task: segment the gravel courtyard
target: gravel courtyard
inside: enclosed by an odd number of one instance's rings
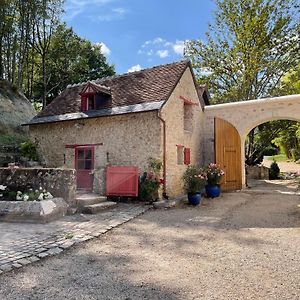
[[[290,299],[300,299],[300,199],[299,195],[269,194],[252,193],[228,193],[217,199],[205,201],[203,205],[195,208],[186,206],[168,210],[152,210],[94,240],[81,245],[61,255],[38,262],[21,270],[0,275],[0,299],[129,299]]]

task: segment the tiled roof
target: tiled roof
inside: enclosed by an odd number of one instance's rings
[[[127,106],[152,102],[166,101],[169,97],[185,70],[191,64],[186,60],[164,65],[163,65],[139,71],[117,76],[94,80],[93,83],[102,87],[107,87],[110,91],[112,99],[108,108],[112,109],[116,107]],[[88,83],[82,83],[80,84],[70,85],[43,110],[38,115],[36,118],[74,113],[79,113],[81,110],[81,100],[80,93]]]

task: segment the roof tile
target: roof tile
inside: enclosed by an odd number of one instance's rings
[[[172,63],[122,75],[99,79],[92,81],[95,84],[109,88],[112,96],[111,108],[122,106],[139,104],[143,103],[164,101],[167,100],[189,63],[187,60]],[[57,97],[42,111],[39,113],[37,117],[41,117],[59,115],[70,113],[76,113],[81,111],[81,101],[80,92],[87,83],[83,83],[69,86]]]

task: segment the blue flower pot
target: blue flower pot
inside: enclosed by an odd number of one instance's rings
[[[188,198],[189,204],[193,205],[195,206],[200,204],[201,200],[201,193],[188,193]]]
[[[219,197],[220,195],[221,190],[219,185],[213,185],[215,186],[209,185],[208,184],[205,188],[207,196],[210,198],[212,198]]]

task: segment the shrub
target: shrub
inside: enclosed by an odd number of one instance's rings
[[[274,179],[278,179],[279,178],[280,170],[280,169],[276,161],[274,160],[271,165],[270,167],[269,174],[269,179],[274,180]]]
[[[20,144],[20,148],[21,156],[28,159],[29,160],[34,161],[38,161],[38,157],[37,144],[36,142],[33,142],[30,140],[27,141]]]
[[[207,182],[206,177],[203,170],[194,166],[188,166],[183,176],[184,186],[186,193],[200,193],[203,189],[205,186]]]
[[[265,148],[263,152],[263,155],[266,156],[272,156],[277,155],[279,151],[278,152],[278,148],[271,146],[269,146]]]
[[[147,171],[143,172],[143,173],[139,178],[139,199],[145,201],[154,201],[158,199],[158,191],[160,186],[163,182],[163,181],[160,177],[161,167],[162,169],[162,163],[159,159],[149,158],[148,160],[148,164]]]
[[[220,184],[221,179],[225,174],[224,170],[221,169],[219,165],[212,163],[211,163],[206,167],[204,168],[206,175],[207,179],[207,183],[212,186],[214,186]]]

